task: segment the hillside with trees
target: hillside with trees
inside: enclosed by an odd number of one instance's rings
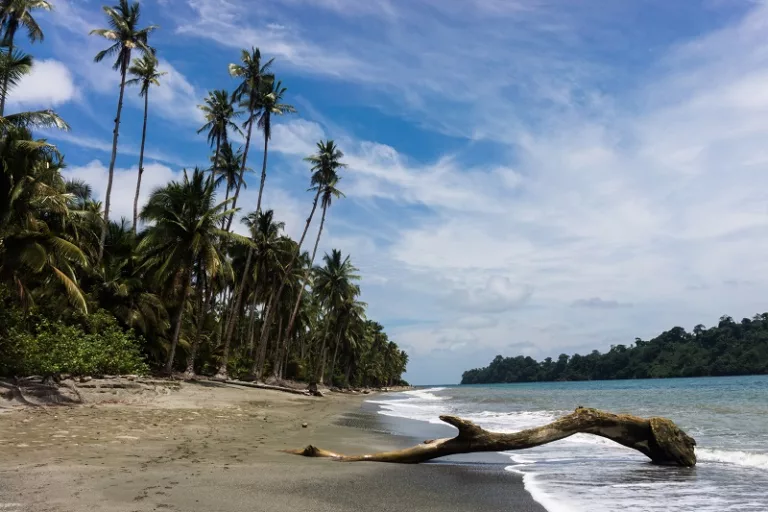
[[[360,300],[361,279],[351,257],[336,250],[318,255],[318,247],[334,202],[343,198],[344,155],[333,140],[318,141],[315,153],[307,156],[306,224],[298,241],[289,237],[272,210],[262,210],[262,198],[268,196],[268,153],[274,119],[296,112],[287,102],[287,89],[275,75],[277,64],[254,48],[242,51],[237,62],[221,64],[222,80],[229,74],[233,89],[212,90],[199,106],[207,122],[197,131],[210,149],[210,160],[152,192],[146,204],[139,204],[146,140],[152,137],[150,96],[165,80],[151,40],[158,27],[142,25],[140,3],[124,0],[103,9],[105,27],[90,33],[105,44],[94,60],[103,63],[103,73],[118,73],[117,112],[103,112],[104,118],[114,119],[108,186],[98,201],[89,183],[67,179],[64,159],[56,146],[34,134],[39,128],[69,130],[67,123],[52,110],[7,112],[14,90],[33,69],[36,61],[19,46],[43,42],[44,35],[35,17],[51,15],[52,5],[42,0],[0,2],[2,44],[0,61],[0,376],[185,372],[188,377],[200,374],[263,380],[270,378],[360,386],[398,385],[409,358],[366,313],[366,304]],[[135,191],[112,190],[122,119],[125,94],[135,94],[143,99],[143,125]],[[115,218],[111,206],[115,195],[126,193],[135,199],[132,219]],[[260,187],[255,205],[238,202],[253,164],[259,171],[251,185]],[[249,235],[239,235],[233,229],[240,216]]]
[[[499,355],[486,367],[463,372],[461,384],[628,379],[768,374],[768,313],[763,313],[737,323],[729,316],[721,317],[717,326],[708,329],[699,323],[690,333],[680,327],[675,327],[648,341],[637,338],[633,344],[612,346],[608,352],[602,353],[596,350],[587,355],[575,354],[571,356],[562,353],[555,361],[549,357],[539,362],[530,357],[503,357]]]

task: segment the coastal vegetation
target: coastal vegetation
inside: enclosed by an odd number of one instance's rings
[[[467,384],[628,379],[747,375],[754,374],[768,374],[768,312],[736,322],[729,316],[721,317],[717,325],[708,329],[699,323],[690,333],[681,327],[675,327],[648,341],[636,338],[633,344],[612,346],[609,351],[602,353],[596,350],[587,355],[575,354],[571,356],[562,353],[555,361],[549,357],[540,362],[526,356],[508,357],[496,356],[489,366],[464,372],[460,383]]]
[[[114,119],[107,189],[102,201],[96,199],[90,184],[68,178],[64,159],[57,147],[34,133],[41,128],[68,130],[68,124],[51,110],[9,113],[14,89],[34,67],[34,58],[18,49],[22,33],[35,43],[45,38],[35,16],[46,15],[53,5],[41,0],[0,0],[1,51],[0,56],[0,351],[0,376],[185,372],[188,377],[200,374],[247,379],[288,379],[345,386],[388,386],[400,384],[409,358],[366,313],[366,304],[361,301],[361,279],[351,257],[336,249],[318,256],[319,243],[334,200],[343,198],[344,154],[332,140],[319,141],[315,154],[307,156],[307,220],[299,241],[290,238],[273,211],[261,209],[262,197],[268,195],[268,150],[274,119],[296,112],[287,102],[287,88],[276,77],[274,59],[264,59],[257,48],[242,51],[239,62],[221,66],[233,79],[233,90],[212,90],[200,105],[206,123],[200,129],[212,151],[209,161],[152,191],[146,204],[139,205],[145,142],[152,139],[150,90],[163,86],[164,73],[151,39],[158,27],[142,25],[140,3],[126,0],[103,8],[107,27],[90,33],[106,40],[106,48],[95,55],[95,62],[107,61],[120,76],[116,112],[103,112],[105,119]],[[137,93],[143,100],[141,144],[132,219],[115,219],[111,211],[113,194],[133,193],[112,188],[122,118],[133,113],[123,110],[124,95]],[[251,143],[260,131],[263,139],[257,204],[241,204],[254,151]],[[234,232],[241,217],[247,236]],[[244,147],[236,147],[233,136],[244,135]]]

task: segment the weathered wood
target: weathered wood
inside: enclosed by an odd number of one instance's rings
[[[457,428],[460,432],[455,437],[428,441],[410,448],[366,455],[353,456],[338,454],[310,445],[305,448],[285,452],[310,457],[326,457],[341,461],[369,461],[399,463],[418,463],[450,455],[477,452],[495,452],[526,449],[563,439],[578,433],[586,433],[600,436],[641,452],[657,464],[690,467],[696,465],[695,440],[678,428],[671,420],[656,417],[648,419],[622,414],[618,415],[589,408],[578,407],[574,412],[546,425],[513,433],[501,433],[489,432],[469,421],[453,416],[440,416],[441,420]]]

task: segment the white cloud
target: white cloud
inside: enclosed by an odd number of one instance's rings
[[[116,168],[114,172],[110,211],[110,219],[117,220],[123,217],[131,220],[133,216],[133,203],[135,195],[138,166],[127,169]],[[105,196],[108,180],[108,165],[97,159],[83,166],[68,167],[64,172],[66,179],[80,179],[91,185],[95,198],[103,202]],[[144,205],[153,190],[166,184],[170,181],[180,179],[181,171],[175,171],[164,165],[153,162],[144,165],[145,171],[142,177],[142,182],[139,199],[139,210]]]
[[[62,62],[52,59],[34,61],[31,73],[25,76],[9,95],[9,102],[12,106],[16,104],[29,108],[45,108],[56,107],[77,97],[79,93],[69,69]]]

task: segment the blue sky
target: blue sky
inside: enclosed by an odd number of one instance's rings
[[[768,250],[768,7],[763,1],[732,0],[670,1],[546,0],[142,0],[143,22],[161,25],[152,40],[167,76],[160,88],[152,89],[145,192],[177,176],[183,167],[207,163],[206,138],[195,133],[202,122],[197,106],[210,88],[233,88],[226,64],[238,61],[240,48],[259,46],[289,90],[287,99],[300,113],[280,120],[274,130],[265,198],[295,237],[309,209],[305,157],[320,138],[334,138],[348,156],[342,187],[348,197],[333,205],[322,249],[341,248],[361,270],[363,295],[370,312],[412,356],[407,378],[416,383],[457,383],[463,370],[486,364],[496,354],[544,357],[631,342],[676,325],[714,324],[722,313],[739,318],[767,310]],[[107,64],[93,64],[92,58],[106,43],[86,33],[106,24],[98,1],[55,0],[56,13],[37,15],[47,35],[43,44],[22,46],[37,58],[36,72],[16,90],[10,108],[55,107],[71,124],[72,132],[46,134],[65,151],[70,175],[88,179],[98,195],[104,191],[119,77]],[[116,214],[130,216],[143,108],[136,90],[128,90],[113,201]],[[253,177],[243,203],[252,209],[257,183]]]

